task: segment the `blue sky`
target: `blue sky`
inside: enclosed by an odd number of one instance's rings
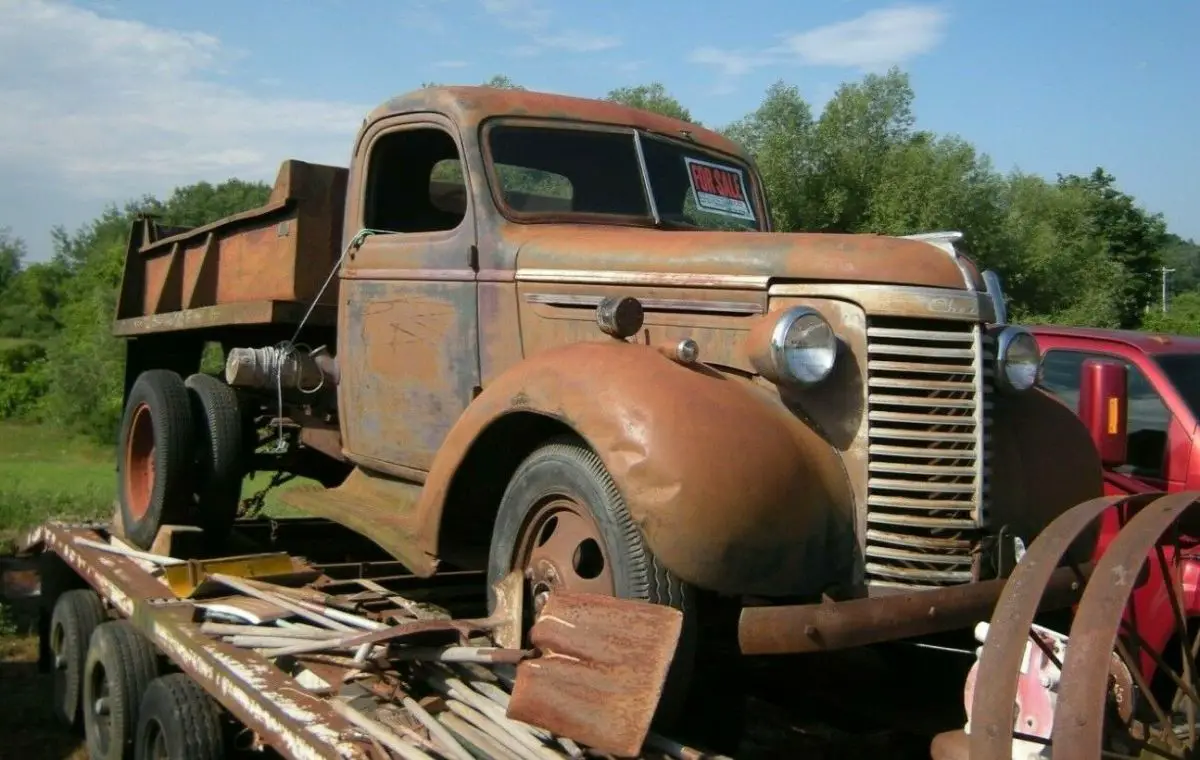
[[[1189,0],[1055,0],[943,0],[892,3],[867,0],[743,0],[739,2],[606,0],[209,0],[185,3],[156,0],[0,0],[0,223],[27,240],[33,259],[48,255],[50,225],[75,227],[96,215],[106,204],[201,179],[272,179],[280,161],[289,157],[344,164],[354,132],[368,108],[424,82],[475,83],[501,73],[532,89],[598,97],[615,87],[659,80],[705,124],[721,126],[753,110],[773,80],[793,82],[818,110],[840,83],[897,63],[913,77],[918,127],[961,134],[991,156],[999,169],[1084,173],[1101,164],[1150,210],[1164,212],[1173,231],[1200,240],[1200,83],[1200,4]]]

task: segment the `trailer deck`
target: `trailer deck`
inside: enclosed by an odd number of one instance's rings
[[[270,747],[288,759],[404,757],[408,758],[463,757],[529,758],[582,757],[585,750],[570,740],[504,717],[516,673],[512,663],[479,661],[513,659],[489,641],[475,637],[447,646],[446,635],[463,634],[456,620],[480,615],[485,606],[483,572],[451,571],[420,579],[370,549],[369,543],[323,518],[241,520],[237,529],[240,547],[255,551],[236,558],[184,558],[135,550],[100,525],[47,523],[31,531],[21,553],[40,555],[43,603],[50,606],[62,591],[85,584],[98,594],[115,618],[128,619],[173,667],[188,675],[234,719],[253,733],[252,748]],[[330,631],[312,623],[321,619],[353,622],[355,617],[371,621],[402,619],[427,622],[428,635],[412,637],[417,651],[400,650],[387,662],[363,644],[356,656],[327,646],[324,651],[278,655],[280,645],[328,644]],[[650,733],[642,757],[686,757],[697,751]],[[186,555],[187,532],[174,540],[176,554]],[[220,577],[254,596],[215,583]],[[355,634],[369,633],[369,624],[351,625]],[[291,566],[290,572],[278,573],[281,557]]]

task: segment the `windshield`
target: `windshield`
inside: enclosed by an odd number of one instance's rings
[[[487,132],[487,143],[500,201],[509,215],[522,220],[600,221],[605,224],[632,218],[674,228],[720,230],[763,230],[754,202],[753,177],[745,165],[671,140],[631,130],[607,130],[506,124],[494,124]],[[639,157],[639,144],[646,171],[644,178]],[[651,197],[647,198],[646,185],[650,187]]]
[[[1200,418],[1200,370],[1200,354],[1161,354],[1154,357],[1157,362],[1188,406],[1194,416]]]

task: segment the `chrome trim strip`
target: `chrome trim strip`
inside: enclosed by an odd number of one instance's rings
[[[761,314],[764,310],[759,304],[733,301],[708,301],[676,299],[637,298],[645,311],[722,313],[745,314]],[[603,300],[603,296],[544,293],[529,293],[524,295],[524,300],[529,303],[554,306],[594,308]]]
[[[550,282],[576,284],[619,285],[645,286],[745,289],[766,290],[771,277],[763,275],[709,274],[661,272],[558,269],[530,269],[517,269],[516,280],[527,282]]]
[[[786,283],[769,286],[768,293],[769,297],[783,297],[836,298],[857,304],[872,316],[919,317],[972,322],[991,322],[993,318],[992,301],[987,295],[950,288],[940,288],[919,286],[887,285],[871,283]]]

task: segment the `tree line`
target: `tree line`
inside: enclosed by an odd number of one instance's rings
[[[843,84],[818,115],[796,87],[780,81],[770,86],[757,110],[718,130],[749,149],[761,170],[776,229],[790,231],[902,234],[940,230],[962,230],[970,255],[1003,276],[1014,321],[1083,325],[1200,334],[1200,245],[1171,233],[1161,215],[1142,208],[1100,165],[1087,175],[1062,174],[1052,179],[1017,171],[996,171],[988,156],[962,137],[917,129],[908,75],[895,69]],[[109,335],[130,221],[137,212],[154,212],[168,225],[195,226],[265,203],[271,187],[234,178],[215,185],[205,182],[179,187],[163,200],[149,195],[109,206],[99,217],[70,232],[60,226],[52,230],[53,256],[46,262],[28,263],[24,242],[0,229],[0,417],[47,421],[106,440],[113,440],[120,413],[123,358],[119,342]],[[606,99],[695,122],[688,109],[658,83],[613,89]],[[1158,303],[1161,266],[1173,267],[1170,310],[1163,314]],[[521,86],[500,75],[483,84],[521,90]]]

